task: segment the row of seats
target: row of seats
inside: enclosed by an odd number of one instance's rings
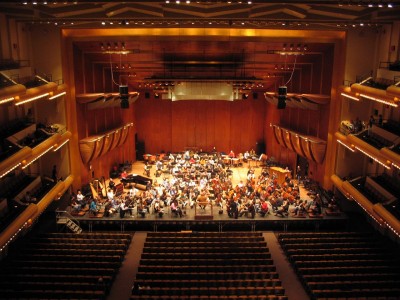
[[[236,242],[231,242],[219,241],[217,240],[213,242],[198,242],[194,241],[182,242],[176,242],[172,240],[168,242],[150,242],[146,241],[145,243],[145,247],[150,246],[148,247],[153,247],[155,246],[163,248],[189,247],[191,247],[194,245],[198,245],[204,247],[234,247],[238,245],[239,242],[240,244],[240,248],[266,247],[266,242],[248,242],[239,240]]]
[[[132,234],[113,232],[102,232],[86,233],[82,233],[78,236],[74,233],[52,232],[48,233],[42,233],[37,237],[46,238],[74,238],[72,239],[80,238],[89,240],[92,239],[126,239],[130,241],[131,241],[132,237]]]
[[[387,247],[384,241],[378,239],[371,233],[340,233],[334,237],[331,233],[327,233],[328,238],[322,234],[314,233],[298,234],[297,237],[293,234],[280,233],[278,239],[284,251],[303,284],[311,299],[336,298],[382,297],[383,300],[400,295],[400,263],[396,252]],[[306,243],[305,239],[312,239],[313,243]]]
[[[223,247],[224,246],[218,247],[217,245],[211,246],[204,246],[201,244],[194,248],[192,247],[196,245],[195,243],[189,247],[187,245],[179,247],[163,247],[163,252],[167,251],[172,252],[168,250],[172,248],[174,253],[185,253],[193,251],[197,253],[217,253],[215,254],[224,253],[250,253],[248,252],[257,253],[264,253],[268,250],[265,246],[253,247],[235,247],[231,246],[231,247],[227,246]],[[160,248],[156,244],[152,246],[148,246],[143,249],[143,253],[156,253],[160,252]]]
[[[225,296],[227,295],[209,295],[211,296],[205,295],[191,295],[185,297],[181,295],[180,296],[170,295],[132,295],[130,299],[133,300],[188,300],[186,299],[195,300],[288,300],[288,296],[276,295],[247,295],[241,296],[231,295]]]
[[[121,244],[126,245],[126,246],[130,244],[130,240],[126,239],[104,239],[106,238],[98,239],[72,238],[36,238],[32,239],[33,244],[34,243],[46,243],[57,244],[61,243],[88,244],[96,244],[100,242],[100,243],[105,244]]]
[[[258,272],[223,272],[225,271],[217,272],[208,272],[204,273],[196,272],[178,272],[180,273],[172,272],[144,272],[138,271],[136,277],[137,280],[169,280],[172,278],[176,280],[207,280],[210,282],[225,280],[260,280],[258,279],[267,280],[277,279],[280,277],[276,271]]]
[[[237,242],[239,238],[242,242],[263,242],[264,240],[262,236],[260,237],[216,237],[218,236],[207,237],[201,236],[197,237],[186,237],[182,236],[173,237],[173,238],[166,236],[162,236],[164,237],[154,237],[147,240],[152,243],[157,242],[170,242],[172,238],[174,242],[213,242],[217,239],[221,242]]]
[[[176,233],[171,235],[163,233],[150,233],[146,240],[137,273],[131,299],[168,299],[168,297],[177,297],[181,299],[231,299],[287,299],[276,269],[265,241],[261,233],[203,233]]]
[[[74,248],[70,249],[60,248],[48,248],[44,245],[41,247],[28,247],[20,250],[20,253],[26,254],[37,255],[48,255],[51,251],[52,255],[71,255],[71,251],[77,255],[85,257],[94,255],[99,256],[109,256],[116,255],[122,258],[125,254],[125,250],[111,249],[88,249]]]
[[[271,280],[263,279],[227,279],[215,280],[211,282],[208,280],[190,280],[184,279],[180,280],[174,279],[144,279],[140,280],[137,280],[137,284],[142,287],[153,287],[151,286],[166,287],[182,288],[191,287],[202,287],[219,288],[226,287],[224,288],[238,287],[242,288],[243,287],[281,287],[282,285],[280,279],[269,279]]]
[[[22,240],[23,244],[10,250],[10,255],[0,263],[0,299],[95,299],[100,300],[105,299],[124,258],[131,236],[127,235],[120,236],[116,239],[112,239],[112,235],[93,235],[87,234],[83,235],[73,234],[43,234]]]
[[[199,287],[193,285],[189,287],[159,287],[153,286],[149,288],[143,288],[138,290],[138,293],[142,295],[178,295],[182,296],[199,295],[240,295],[279,295],[283,295],[284,291],[283,287],[218,287]]]
[[[214,253],[194,252],[196,253],[190,252],[181,252],[177,253],[171,252],[162,252],[160,253],[155,252],[151,253],[142,253],[142,259],[158,259],[161,257],[168,260],[171,259],[194,259],[192,258],[199,259],[226,259],[224,260],[233,259],[239,259],[243,257],[243,252],[223,253]],[[246,253],[247,257],[254,258],[270,259],[272,255],[268,252],[262,253],[262,254],[250,251]]]
[[[237,238],[243,237],[247,238],[254,237],[262,237],[262,233],[260,232],[243,232],[239,231],[223,232],[199,232],[195,231],[197,232],[187,232],[189,233],[181,232],[166,232],[163,234],[158,233],[160,232],[151,232],[147,233],[147,239],[150,240],[153,238],[188,238],[205,237],[209,238],[213,237],[220,238],[228,237]]]
[[[60,248],[67,249],[77,249],[75,248],[84,249],[97,249],[102,250],[100,249],[119,250],[126,250],[126,245],[124,244],[110,244],[96,243],[98,244],[92,243],[31,243],[28,247],[35,248],[43,248],[44,246],[50,249],[50,248],[54,248],[56,249]]]
[[[146,259],[142,258],[140,261],[140,266],[152,266],[169,265],[169,261],[173,266],[197,266],[202,265],[225,266],[229,266],[233,265],[238,266],[255,265],[259,266],[264,265],[273,265],[273,260],[265,258],[254,258],[250,257],[244,258],[234,258],[230,259],[222,258],[209,258],[201,259],[193,256],[192,258],[188,258],[184,259],[183,258],[175,257],[175,259],[167,260],[163,258],[153,259]]]

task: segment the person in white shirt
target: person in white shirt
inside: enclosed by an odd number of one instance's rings
[[[108,189],[107,196],[108,200],[111,201],[114,199],[114,192],[110,189]]]

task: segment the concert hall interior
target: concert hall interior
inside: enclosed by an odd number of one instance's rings
[[[106,0],[1,0],[0,8],[0,298],[7,299],[399,299],[400,291],[400,109],[400,0],[289,0],[282,2],[271,0],[209,0],[191,1],[127,0],[122,2]]]

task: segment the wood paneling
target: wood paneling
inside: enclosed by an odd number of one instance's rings
[[[147,153],[158,153],[162,151],[182,151],[187,147],[197,147],[210,152],[214,147],[219,151],[228,152],[232,149],[237,153],[255,148],[256,142],[264,139],[264,120],[266,101],[261,99],[254,100],[250,97],[246,100],[241,100],[232,102],[222,101],[180,101],[174,102],[158,99],[145,99],[142,95],[135,104],[138,139],[144,141]],[[165,145],[171,145],[167,149]]]

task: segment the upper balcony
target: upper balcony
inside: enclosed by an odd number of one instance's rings
[[[357,83],[354,83],[347,87],[343,87],[341,95],[349,99],[356,101],[365,100],[369,100],[374,101],[391,106],[397,108],[399,104],[400,98],[400,75],[392,78],[393,79],[379,78],[381,77],[374,78],[371,76]]]
[[[7,103],[13,103],[17,106],[30,102],[37,100],[42,99],[52,100],[58,97],[62,96],[66,94],[66,86],[63,84],[59,84],[50,81],[37,75],[20,79],[18,83],[14,80],[9,77],[4,73],[0,72],[0,105]]]

